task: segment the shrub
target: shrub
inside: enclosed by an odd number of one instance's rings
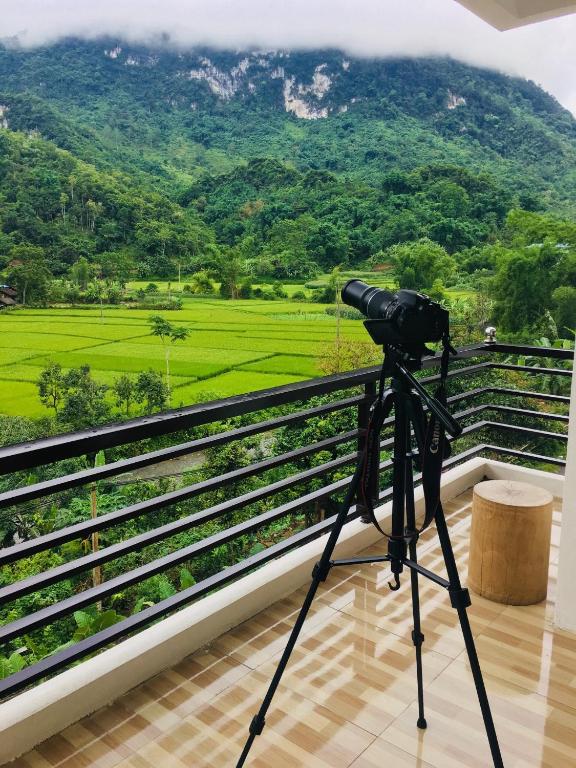
[[[214,285],[206,270],[200,270],[192,275],[192,281],[189,286],[185,286],[184,291],[187,287],[189,292],[196,294],[204,294],[209,295],[214,293]]]
[[[244,279],[240,285],[239,290],[239,298],[244,299],[250,299],[253,294],[253,290],[252,285],[249,279]]]

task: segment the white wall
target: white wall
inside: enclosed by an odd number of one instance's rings
[[[575,373],[572,378],[569,434],[563,505],[558,581],[555,622],[561,628],[576,632],[576,364],[574,368]]]

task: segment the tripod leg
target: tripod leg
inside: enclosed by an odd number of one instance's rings
[[[351,506],[356,496],[358,488],[364,467],[363,457],[360,457],[354,474],[341,508],[336,518],[321,558],[315,566],[313,571],[311,584],[288,641],[272,680],[259,710],[252,720],[249,729],[249,735],[241,755],[235,768],[241,768],[244,764],[256,736],[261,734],[265,725],[265,717],[296,643],[320,583],[326,580],[331,567],[331,558]]]
[[[417,728],[426,729],[427,725],[424,712],[423,668],[422,661],[422,646],[424,639],[421,629],[420,607],[418,574],[415,569],[411,569],[411,583],[413,618],[412,640],[415,647],[418,694],[418,713]],[[414,531],[416,527],[414,495],[412,454],[410,448],[410,425],[408,422],[408,450],[405,465],[406,522],[408,531]],[[409,542],[409,554],[412,561],[417,564],[417,539],[415,535]]]
[[[440,542],[450,585],[449,592],[452,605],[457,611],[464,639],[486,731],[495,768],[504,768],[498,740],[487,694],[485,687],[472,631],[466,609],[471,603],[468,590],[461,586],[460,580],[445,518],[441,504],[438,504],[435,519]]]
[[[417,572],[411,568],[411,581],[414,627],[412,634],[412,639],[415,647],[416,653],[418,696],[418,713],[417,728],[422,729],[427,729],[427,722],[425,718],[424,711],[423,675],[422,656],[422,645],[424,641],[424,636],[421,631],[418,577]],[[411,561],[416,562],[416,543],[411,543],[409,547]]]

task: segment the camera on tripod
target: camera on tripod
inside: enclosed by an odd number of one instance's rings
[[[375,343],[382,345],[417,347],[421,354],[425,353],[425,343],[441,341],[449,332],[449,312],[424,294],[412,290],[402,289],[394,293],[371,286],[358,279],[351,279],[343,288],[341,294],[344,303],[356,309],[368,318],[364,324]]]
[[[495,768],[503,768],[501,753],[466,609],[471,605],[468,590],[462,587],[442,506],[440,490],[443,459],[449,455],[449,443],[446,434],[456,438],[463,429],[447,409],[446,384],[450,354],[456,354],[449,341],[449,312],[425,295],[411,290],[385,291],[355,279],[345,285],[341,293],[344,303],[357,309],[367,318],[364,323],[374,342],[383,346],[384,355],[377,396],[370,409],[370,416],[355,469],[339,511],[334,520],[323,552],[313,571],[310,587],[260,709],[251,721],[248,738],[235,768],[243,767],[255,738],[262,733],[266,723],[266,714],[282,677],[320,583],[325,581],[333,567],[372,563],[389,563],[393,578],[389,585],[392,591],[400,589],[400,576],[407,568],[410,572],[413,616],[412,640],[415,647],[418,709],[417,728],[425,729],[422,645],[424,641],[421,625],[418,577],[422,576],[447,590],[453,607],[457,611],[476,688]],[[388,541],[388,554],[333,559],[334,550],[351,508],[355,503]],[[391,531],[385,532],[375,514],[381,499],[378,476],[381,466],[381,431],[392,411],[394,426]],[[447,578],[433,573],[419,564],[417,558],[417,544],[420,534],[434,521],[441,546]],[[442,342],[442,352],[437,358],[440,370],[436,395],[432,396],[411,372],[421,369],[423,355],[435,354],[425,346],[430,342]],[[414,486],[414,468],[420,471],[424,502],[424,521],[417,525]]]

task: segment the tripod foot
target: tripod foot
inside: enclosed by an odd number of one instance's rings
[[[417,727],[422,730],[428,729],[427,728],[427,722],[425,718],[424,717],[420,717],[417,722]]]

